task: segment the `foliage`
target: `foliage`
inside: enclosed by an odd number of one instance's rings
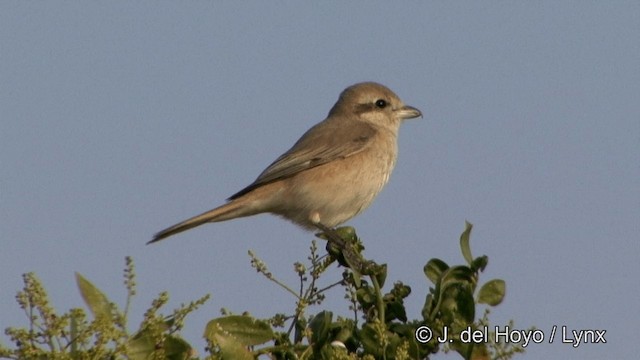
[[[162,293],[153,300],[138,331],[130,335],[127,329],[127,317],[131,300],[136,293],[135,275],[133,261],[127,256],[124,282],[127,289],[127,299],[124,311],[120,311],[115,303],[83,276],[76,273],[76,281],[81,294],[94,320],[87,320],[87,314],[83,309],[75,308],[59,316],[51,306],[44,287],[33,273],[23,274],[24,288],[16,296],[18,304],[24,311],[29,320],[29,329],[7,328],[5,332],[16,345],[16,349],[10,349],[0,346],[0,358],[19,359],[115,359],[119,358],[138,359],[189,359],[195,352],[188,343],[176,335],[183,327],[185,317],[208,300],[209,294],[175,310],[168,317],[157,313],[168,301],[168,294]]]
[[[204,332],[207,343],[207,359],[253,359],[257,358],[288,359],[424,359],[440,351],[455,351],[464,359],[507,359],[524,350],[519,345],[483,341],[471,342],[460,337],[461,332],[488,328],[488,308],[480,319],[476,320],[476,305],[496,306],[504,299],[506,283],[499,279],[490,280],[478,288],[479,275],[488,265],[487,256],[473,257],[469,244],[472,226],[468,222],[460,238],[461,251],[467,265],[450,266],[440,259],[431,259],[424,267],[425,276],[432,284],[419,317],[410,321],[403,302],[411,293],[411,288],[398,280],[384,293],[388,266],[365,259],[361,254],[364,249],[353,228],[345,227],[317,235],[327,241],[327,255],[319,255],[316,242],[312,242],[308,266],[298,262],[293,265],[300,281],[295,290],[277,279],[256,255],[249,251],[252,266],[261,274],[295,297],[297,305],[291,314],[277,314],[268,319],[256,319],[246,314],[236,315],[223,309],[223,316],[209,321]],[[127,330],[127,318],[130,301],[135,294],[135,279],[132,260],[127,258],[125,281],[128,294],[124,312],[119,310],[99,289],[78,273],[76,279],[80,292],[93,318],[90,322],[83,309],[75,309],[58,316],[49,304],[46,293],[37,278],[31,273],[24,275],[24,289],[17,294],[17,301],[31,322],[29,329],[7,328],[5,332],[16,346],[14,350],[0,346],[0,358],[25,359],[186,359],[196,357],[196,351],[178,335],[186,316],[208,300],[208,295],[176,310],[169,316],[159,315],[159,309],[167,303],[168,297],[164,292],[154,300],[138,330],[131,335]],[[323,310],[313,315],[306,315],[310,307],[322,305],[327,290],[337,286],[344,287],[351,317],[336,316],[330,310]],[[319,288],[320,276],[335,262],[345,267],[340,280]],[[446,336],[446,342],[437,340]]]

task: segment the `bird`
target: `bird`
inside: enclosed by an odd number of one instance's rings
[[[399,128],[403,120],[422,117],[422,113],[419,109],[404,104],[396,94],[384,85],[374,82],[363,82],[349,86],[341,92],[337,101],[330,110],[326,118],[306,131],[294,145],[266,168],[252,183],[228,198],[225,204],[185,220],[156,233],[148,243],[153,243],[203,224],[222,221],[264,213],[275,214],[308,230],[330,229],[342,224],[359,214],[370,205],[388,181],[397,159],[397,139]]]

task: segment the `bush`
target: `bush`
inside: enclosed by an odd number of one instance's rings
[[[425,275],[433,284],[425,298],[425,302],[419,318],[409,320],[403,301],[411,294],[411,287],[397,281],[384,293],[388,266],[365,259],[362,255],[363,247],[353,228],[328,229],[317,236],[327,240],[327,255],[319,255],[316,241],[312,242],[308,266],[301,263],[293,264],[300,281],[296,291],[281,282],[269,272],[266,264],[249,251],[252,266],[260,273],[296,297],[296,307],[291,314],[276,314],[268,319],[256,319],[248,315],[235,315],[223,310],[223,316],[209,321],[204,332],[207,343],[207,359],[254,359],[260,357],[278,359],[426,359],[433,353],[453,350],[465,359],[507,359],[524,350],[520,345],[489,341],[487,337],[471,341],[463,335],[481,331],[489,337],[487,311],[476,321],[477,305],[497,306],[505,297],[505,282],[499,279],[490,280],[478,289],[479,275],[488,264],[487,256],[473,257],[469,245],[472,226],[468,222],[460,238],[461,251],[466,265],[451,266],[438,259],[431,259],[424,267]],[[73,309],[59,316],[50,305],[44,288],[33,273],[24,274],[24,287],[15,298],[29,318],[29,329],[6,328],[5,332],[16,346],[12,349],[0,346],[0,358],[21,359],[195,359],[197,354],[193,347],[179,336],[186,316],[208,300],[209,294],[175,310],[168,316],[158,313],[168,300],[167,293],[160,294],[151,304],[139,329],[131,334],[127,329],[129,305],[135,295],[135,277],[133,261],[127,257],[124,275],[128,295],[124,310],[120,310],[106,295],[80,274],[76,274],[77,284],[93,320],[88,320],[84,309]],[[311,306],[321,306],[327,290],[337,286],[344,287],[352,316],[348,318],[336,316],[330,310],[323,310],[312,316],[306,315]],[[341,279],[324,288],[318,288],[319,280],[327,268],[336,262],[345,267]],[[446,336],[446,342],[437,340]]]

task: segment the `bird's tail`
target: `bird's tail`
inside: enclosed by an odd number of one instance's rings
[[[252,213],[247,213],[245,204],[241,201],[231,201],[231,202],[188,219],[163,230],[155,234],[152,240],[146,243],[149,244],[153,243],[179,233],[201,225],[208,222],[217,222],[231,219],[239,217],[253,215]]]

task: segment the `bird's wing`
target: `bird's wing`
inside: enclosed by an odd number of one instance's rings
[[[232,196],[227,200],[232,200],[241,196],[262,185],[292,176],[302,171],[339,159],[348,157],[358,153],[365,149],[370,143],[377,131],[374,127],[364,122],[357,121],[349,124],[347,131],[337,122],[321,122],[310,129],[298,140],[294,146],[277,159],[263,171],[253,183]]]

